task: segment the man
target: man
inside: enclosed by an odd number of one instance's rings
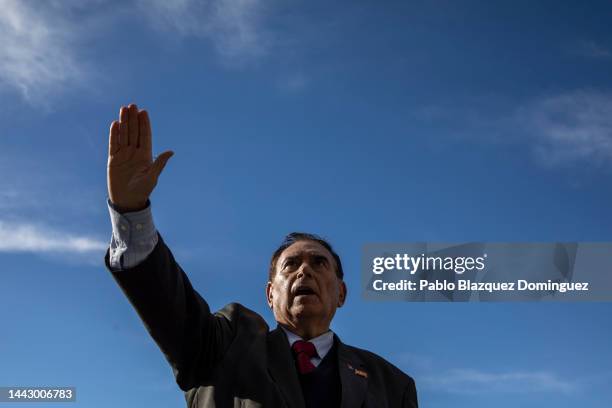
[[[347,293],[340,259],[327,242],[313,235],[300,233],[290,234],[272,257],[266,289],[267,301],[279,326],[271,331],[261,316],[239,304],[232,303],[213,314],[205,300],[196,292],[154,226],[151,214],[149,197],[172,152],[164,152],[153,162],[151,130],[148,114],[132,105],[120,109],[120,120],[111,124],[107,173],[110,213],[113,226],[111,245],[105,256],[105,264],[136,310],[173,369],[177,384],[185,393],[188,407],[298,407],[303,408],[348,407],[417,407],[416,389],[412,379],[376,354],[343,344],[329,328],[337,308],[344,304]]]

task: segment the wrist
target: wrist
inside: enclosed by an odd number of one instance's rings
[[[122,214],[124,213],[141,211],[147,208],[150,204],[149,198],[144,202],[131,204],[115,203],[111,200],[109,200],[110,204],[114,210]]]

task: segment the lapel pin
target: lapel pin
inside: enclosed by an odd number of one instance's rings
[[[367,372],[358,369],[354,369],[354,372],[355,374],[367,379],[368,377],[368,376]]]

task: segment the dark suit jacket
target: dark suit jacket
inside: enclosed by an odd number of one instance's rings
[[[304,408],[304,403],[297,372],[285,333],[279,327],[271,331],[261,316],[239,304],[233,302],[212,315],[207,303],[192,287],[185,273],[177,263],[160,235],[159,241],[151,254],[136,267],[114,272],[110,269],[108,249],[105,258],[105,264],[139,315],[148,331],[164,354],[172,368],[178,385],[184,391],[188,408],[214,407],[271,407]],[[336,336],[343,408],[364,407],[417,407],[417,398],[414,380],[376,354],[343,344]]]

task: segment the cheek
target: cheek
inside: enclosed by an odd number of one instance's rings
[[[331,303],[335,305],[337,302],[339,298],[340,292],[339,286],[334,282],[334,283],[329,284],[326,289],[328,298],[329,298],[330,302]]]
[[[289,291],[289,284],[286,282],[278,282],[275,286],[273,292],[274,299],[274,303],[278,304],[280,305],[285,304],[288,302],[287,295]]]

